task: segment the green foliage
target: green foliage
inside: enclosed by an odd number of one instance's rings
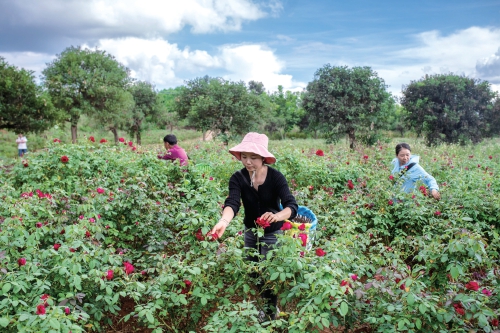
[[[164,108],[158,97],[153,85],[147,82],[141,81],[137,81],[130,87],[134,102],[134,106],[132,110],[132,116],[130,120],[129,128],[130,134],[133,138],[135,135],[137,144],[141,145],[141,134],[144,130],[143,122],[147,121],[152,122],[159,118],[163,118],[163,114]]]
[[[498,111],[494,111],[492,102],[495,95],[488,82],[452,74],[438,74],[427,76],[417,81],[413,81],[403,88],[403,95],[401,102],[408,112],[408,124],[420,134],[424,135],[429,146],[441,143],[456,143],[465,144],[470,142],[478,143],[485,137],[499,133],[493,119],[498,117]]]
[[[394,145],[359,148],[354,151],[343,145],[326,145],[318,140],[270,141],[270,149],[278,159],[275,167],[284,173],[299,204],[307,206],[317,215],[319,221],[311,251],[304,249],[299,240],[287,235],[280,236],[279,247],[264,261],[255,263],[245,260],[242,215],[236,216],[221,239],[214,241],[204,237],[218,220],[231,174],[241,167],[220,143],[194,143],[186,148],[193,163],[186,167],[156,159],[156,152],[119,145],[91,143],[80,145],[51,144],[46,150],[27,156],[27,167],[20,163],[0,174],[0,324],[2,332],[69,332],[106,331],[112,315],[118,314],[122,300],[133,300],[135,308],[122,319],[126,322],[133,317],[155,332],[315,332],[364,328],[376,332],[438,332],[493,331],[492,321],[499,318],[500,188],[500,149],[497,141],[487,141],[473,147],[445,146],[430,149],[418,143],[411,144],[422,157],[422,164],[440,183],[442,198],[439,202],[417,191],[407,194],[398,192],[389,177]],[[259,312],[263,306],[256,279],[279,295],[279,316],[277,321],[259,321]],[[134,265],[134,272],[125,272],[125,261]],[[37,306],[45,304],[46,314],[36,314]],[[325,255],[316,254],[320,247]]]
[[[53,106],[50,97],[35,83],[33,72],[18,68],[7,63],[4,58],[0,57],[0,129],[6,129],[24,133],[33,132],[41,132],[51,127],[59,120],[61,116]]]
[[[181,118],[187,118],[191,126],[203,132],[211,130],[221,134],[242,134],[248,132],[259,123],[263,110],[263,104],[259,96],[249,92],[244,82],[237,82],[227,81],[221,78],[217,78],[203,77],[188,81],[178,97],[176,98],[175,109]]]
[[[71,124],[73,144],[77,139],[77,126],[80,118],[83,114],[95,117],[103,122],[112,124],[122,111],[130,107],[130,93],[125,89],[130,81],[128,69],[116,61],[114,57],[104,51],[84,49],[80,47],[68,47],[60,55],[43,70],[43,80],[55,106],[65,112],[65,120]]]
[[[275,92],[269,95],[269,99],[273,110],[265,121],[266,125],[265,126],[266,131],[273,133],[278,133],[283,140],[289,132],[296,126],[304,115],[304,111],[301,107],[301,94],[297,92],[283,91],[283,87],[280,85],[277,92]]]
[[[308,84],[306,91],[303,97],[303,106],[306,112],[307,120],[302,120],[312,129],[318,129],[324,131],[329,141],[335,141],[347,134],[349,137],[351,149],[355,147],[357,133],[366,134],[377,128],[382,128],[387,114],[393,109],[394,101],[387,91],[384,81],[369,67],[356,67],[350,68],[346,66],[336,67],[328,64],[316,71],[314,80]]]

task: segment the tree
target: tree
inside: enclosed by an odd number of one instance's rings
[[[163,115],[157,122],[159,125],[170,128],[170,131],[172,134],[174,126],[177,126],[179,119],[179,114],[175,110],[175,104],[178,97],[181,93],[183,87],[178,87],[174,88],[164,89],[158,93],[159,103],[162,105]]]
[[[204,132],[211,130],[224,135],[226,144],[231,134],[242,134],[254,128],[258,123],[262,115],[263,108],[263,104],[259,96],[249,92],[244,82],[234,82],[225,80],[221,78],[214,78],[204,77],[188,81],[186,85],[182,90],[175,103],[175,108],[181,118],[187,118],[190,124],[198,130]]]
[[[271,94],[269,96],[273,109],[273,113],[266,122],[266,130],[273,132],[279,132],[283,140],[286,136],[286,133],[290,132],[296,125],[298,125],[304,114],[304,111],[301,107],[301,95],[299,92],[283,91],[283,86],[279,85],[278,87],[278,91]]]
[[[265,89],[263,83],[258,81],[251,80],[248,84],[248,90],[253,93],[257,95],[261,95],[261,94],[265,93]]]
[[[418,134],[424,134],[428,145],[434,145],[441,142],[454,143],[480,142],[489,132],[487,120],[491,115],[493,108],[492,102],[495,95],[488,82],[477,79],[451,74],[436,74],[438,75],[426,76],[418,81],[414,81],[403,87],[401,102],[408,112],[408,121]]]
[[[112,118],[109,113],[120,113],[122,109],[127,107],[128,100],[124,91],[130,83],[129,71],[112,56],[104,51],[84,49],[80,47],[68,47],[59,56],[43,70],[43,76],[44,84],[50,95],[55,106],[65,112],[67,122],[71,123],[71,131],[73,144],[77,141],[77,125],[82,114],[104,118]]]
[[[60,120],[61,114],[54,108],[49,95],[39,86],[35,83],[33,72],[24,69],[20,69],[7,63],[4,58],[0,57],[0,128],[21,132],[41,132],[51,127]]]
[[[383,122],[385,113],[394,103],[392,97],[386,90],[386,86],[383,79],[378,76],[370,67],[358,67],[348,68],[347,66],[335,67],[328,64],[316,71],[313,81],[309,83],[303,98],[303,107],[308,118],[306,122],[315,130],[321,129],[325,134],[328,141],[336,141],[346,134],[349,136],[351,149],[356,145],[356,133],[368,135],[371,130],[381,126]]]
[[[139,81],[134,83],[130,89],[135,104],[132,110],[132,115],[129,130],[131,135],[136,137],[137,144],[141,145],[141,134],[143,130],[143,123],[146,121],[152,121],[156,118],[160,118],[160,112],[165,109],[160,102],[154,86],[150,83],[142,81]]]
[[[500,135],[500,97],[497,97],[493,105],[491,112],[488,112],[487,116],[485,117],[485,121],[488,125],[488,132],[487,132],[489,137],[493,136],[497,136]]]

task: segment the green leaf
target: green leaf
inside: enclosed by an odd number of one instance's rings
[[[9,325],[10,321],[8,317],[4,317],[0,318],[0,326],[5,327],[7,327]]]
[[[415,296],[411,293],[410,293],[407,298],[407,301],[409,305],[413,305],[415,302]]]
[[[149,312],[146,312],[146,316],[148,320],[150,323],[154,323],[154,319],[153,315]]]
[[[406,328],[404,319],[400,319],[402,320],[399,320],[398,325],[398,330],[405,330]]]
[[[5,295],[11,288],[11,284],[9,283],[7,283],[3,285],[2,290]]]
[[[415,326],[418,327],[416,328],[420,330],[422,326],[422,323],[420,319],[418,317],[415,321]]]
[[[420,304],[419,307],[419,311],[423,314],[425,314],[427,310],[427,308],[424,304]]]
[[[339,308],[339,312],[341,316],[345,317],[348,311],[348,304],[346,302],[342,302]]]
[[[59,330],[60,328],[60,324],[55,318],[51,318],[49,321],[50,325],[55,329]]]
[[[271,281],[275,280],[279,277],[280,273],[278,272],[276,272],[272,274],[270,278]]]
[[[450,273],[453,279],[456,279],[459,275],[459,270],[456,266],[452,266],[450,270]]]
[[[202,298],[201,296],[201,303],[202,305],[206,305],[207,303],[207,298],[203,296]]]

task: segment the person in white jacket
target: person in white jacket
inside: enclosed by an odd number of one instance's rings
[[[25,154],[27,153],[27,138],[21,133],[19,133],[16,142],[18,146],[18,151],[19,157],[21,157]]]

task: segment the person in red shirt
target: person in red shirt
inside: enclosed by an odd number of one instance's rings
[[[179,159],[180,166],[184,166],[188,164],[188,157],[184,149],[177,145],[177,140],[176,136],[172,134],[168,134],[163,138],[165,148],[168,152],[164,155],[158,155],[158,159],[169,160],[173,161]]]

